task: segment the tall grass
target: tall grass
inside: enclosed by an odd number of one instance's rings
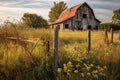
[[[47,29],[36,29],[25,27],[24,26],[26,25],[7,24],[5,25],[0,30],[0,80],[54,80],[53,67],[53,37],[54,31]],[[114,33],[114,43],[105,44],[104,41],[104,31],[92,31],[91,38],[91,47],[92,47],[90,52],[88,55],[87,48],[87,31],[59,31],[59,42],[58,71],[57,80],[120,80],[120,68],[119,70],[120,62],[120,42],[118,39],[118,33]],[[27,42],[23,42],[19,40],[10,40],[6,37],[16,37],[24,39],[35,38],[39,38],[39,40],[36,44]],[[50,40],[50,50],[48,53],[46,50],[46,42]],[[110,31],[108,34],[109,40],[110,38]]]
[[[59,53],[60,57],[60,65],[61,64],[58,71],[61,69],[61,72],[59,78],[63,78],[61,79],[63,80],[65,75],[66,75],[66,78],[69,78],[71,75],[73,79],[70,78],[70,80],[74,80],[78,80],[77,76],[74,75],[78,75],[79,76],[79,80],[81,79],[81,80],[85,79],[84,80],[118,80],[120,79],[120,69],[118,68],[120,60],[120,53],[119,49],[120,45],[120,41],[118,39],[118,33],[114,33],[114,43],[111,44],[112,43],[108,42],[109,44],[105,44],[104,41],[104,31],[92,31],[91,38],[92,39],[91,42],[92,46],[91,44],[92,49],[90,53],[90,54],[87,55],[87,31],[77,32],[79,31],[67,31],[69,32],[64,31],[60,31],[60,39],[59,43],[60,47]],[[64,64],[70,63],[68,62],[72,62],[72,64],[73,68],[63,68],[65,67]],[[108,34],[109,40],[110,42],[111,35],[110,31]],[[98,71],[98,73],[94,74],[91,73],[95,71]],[[85,69],[85,66],[87,70],[88,66],[90,69],[88,71],[83,69]],[[75,66],[80,65],[80,67],[78,68]],[[94,68],[90,66],[90,65],[94,65]],[[99,69],[101,69],[103,70],[101,73]],[[77,74],[73,72],[76,72],[77,69],[78,73]],[[98,69],[98,66],[100,66],[102,67]],[[63,57],[65,58],[61,58],[61,57],[65,56]],[[67,69],[68,71],[64,70]],[[104,69],[105,67],[105,71]],[[81,74],[82,73],[84,74]]]

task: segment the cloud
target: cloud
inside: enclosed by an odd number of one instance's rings
[[[103,22],[110,22],[111,20],[111,16],[113,15],[111,10],[103,9],[99,8],[95,8],[97,9],[94,9],[94,13],[96,14],[96,18],[97,18]],[[103,14],[103,12],[104,12],[104,13]]]
[[[48,14],[50,10],[50,9],[53,5],[53,1],[57,2],[61,1],[65,1],[66,2],[68,7],[71,7],[78,4],[85,2],[87,2],[93,9],[97,18],[101,20],[103,22],[107,22],[111,21],[111,18],[113,14],[113,12],[112,14],[113,10],[120,8],[120,1],[118,0],[0,0],[0,18],[2,19],[9,16],[10,17],[14,18],[19,20],[22,16],[23,14],[27,12],[31,13],[35,13],[42,16],[46,19],[48,19]]]
[[[47,17],[49,10],[50,9],[45,9],[39,8],[35,9],[29,8],[16,8],[4,7],[0,7],[1,8],[0,11],[0,16],[1,14],[0,19],[7,19],[7,17],[8,17],[12,18],[11,17],[14,19],[18,19],[17,20],[21,18],[23,14],[27,12],[30,13],[35,13],[42,16],[47,19],[49,17]],[[42,11],[42,12],[41,13],[41,11]]]

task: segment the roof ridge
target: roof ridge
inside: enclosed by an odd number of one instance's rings
[[[65,9],[60,15],[58,19],[58,21],[57,19],[54,23],[53,21],[53,24],[58,23],[60,23],[71,18],[75,16],[75,14],[78,8],[85,4],[87,4],[85,1],[84,3],[76,5],[70,8]]]
[[[70,7],[72,8],[83,5],[84,4],[88,4],[85,2],[83,3],[81,3],[76,5],[72,7]],[[69,9],[70,9],[70,8],[69,8]]]

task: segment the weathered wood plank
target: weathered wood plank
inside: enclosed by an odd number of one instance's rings
[[[91,49],[91,30],[88,30],[88,54]]]
[[[105,34],[104,32],[105,37],[104,35],[104,40],[105,44],[108,44],[109,43],[108,34],[107,30],[105,28]]]
[[[111,27],[111,41],[109,42],[113,43],[113,39],[114,35],[113,29]]]
[[[39,38],[30,38],[26,39],[14,37],[7,37],[8,39],[13,40],[18,40],[24,42],[37,43],[39,40]]]
[[[119,41],[120,39],[120,31],[119,29],[118,36]]]
[[[54,31],[54,73],[56,79],[57,73],[58,61],[58,38],[59,26],[57,26]]]

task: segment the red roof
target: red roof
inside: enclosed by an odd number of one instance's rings
[[[58,24],[58,23],[62,23],[64,21],[68,20],[69,19],[75,16],[75,15],[79,7],[80,8],[81,6],[88,3],[85,2],[83,4],[80,4],[65,10],[60,15],[57,21],[53,22],[52,24]],[[89,7],[89,5],[87,5]],[[92,10],[92,9],[91,10]],[[92,11],[93,12],[93,11]],[[94,14],[94,13],[93,14]]]
[[[60,15],[57,21],[56,21],[51,24],[55,24],[60,23],[69,19],[75,16],[77,9],[83,4],[78,4],[80,5],[77,5],[68,9],[64,10]]]
[[[69,9],[67,9],[61,13],[61,16],[60,14],[59,19],[55,22],[57,23],[67,20],[73,17],[74,16],[75,16],[77,9],[81,6],[79,5],[74,7],[73,7]]]

